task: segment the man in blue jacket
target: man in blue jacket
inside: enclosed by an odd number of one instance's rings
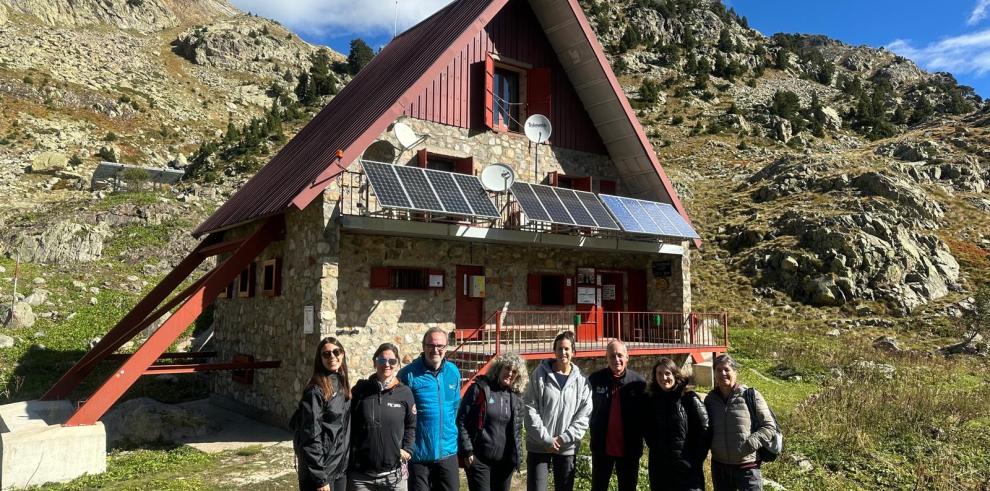
[[[416,405],[417,419],[414,451],[409,466],[410,491],[457,491],[459,487],[457,456],[458,446],[458,432],[456,424],[456,416],[460,400],[461,377],[458,368],[444,358],[447,347],[447,334],[439,328],[431,328],[423,335],[423,352],[421,356],[400,370],[398,379],[412,390]]]

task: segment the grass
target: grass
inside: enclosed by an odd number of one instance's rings
[[[128,451],[112,452],[108,457],[107,473],[83,477],[64,484],[47,485],[45,489],[61,491],[99,489],[153,489],[165,491],[177,491],[211,489],[210,485],[197,475],[206,471],[218,461],[216,456],[203,453],[185,445],[174,449]]]

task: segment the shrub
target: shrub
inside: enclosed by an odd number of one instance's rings
[[[670,121],[671,126],[672,125],[679,125],[683,123],[684,122],[684,118],[682,115],[678,114],[673,116]]]
[[[647,103],[656,103],[659,99],[660,87],[658,82],[650,78],[647,78],[642,81],[639,92],[640,100]]]
[[[105,135],[103,140],[107,142],[111,142],[115,141],[119,138],[118,137],[114,132],[110,131]]]

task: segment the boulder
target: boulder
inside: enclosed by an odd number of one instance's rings
[[[29,328],[33,326],[37,319],[30,304],[22,301],[14,303],[12,309],[8,306],[0,306],[0,323],[5,323],[6,326],[12,328]]]
[[[151,444],[161,444],[172,445],[182,443],[190,438],[203,436],[220,430],[206,416],[185,408],[159,402],[149,398],[139,398],[126,401],[116,406],[102,419],[107,431],[108,445],[112,447],[131,446],[143,446]]]
[[[14,346],[15,341],[12,337],[0,334],[0,349],[10,348]]]
[[[823,126],[827,129],[835,131],[841,129],[843,121],[837,110],[831,107],[825,107],[820,111],[824,117],[824,121],[822,121]]]
[[[25,302],[29,304],[33,307],[39,306],[46,302],[49,296],[49,291],[39,288],[33,291],[29,296],[24,299]]]
[[[36,173],[40,173],[53,174],[59,171],[65,170],[68,165],[68,157],[63,154],[56,152],[44,152],[33,158],[31,165],[31,172]]]
[[[777,139],[785,144],[789,142],[793,135],[793,130],[790,121],[782,118],[775,118],[774,127],[775,136]]]
[[[36,234],[24,233],[14,238],[12,249],[18,253],[22,261],[52,264],[63,264],[75,262],[87,262],[99,259],[101,257],[105,239],[109,236],[109,227],[105,224],[95,225],[84,225],[67,221],[56,223]]]
[[[896,341],[894,337],[889,336],[881,336],[874,340],[872,344],[873,348],[879,350],[894,353],[901,351],[901,349]]]

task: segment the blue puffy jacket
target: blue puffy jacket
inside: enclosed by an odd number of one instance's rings
[[[456,416],[460,400],[461,377],[458,368],[451,362],[444,360],[438,372],[434,373],[427,368],[421,356],[399,371],[399,380],[412,389],[416,404],[417,414],[416,435],[412,462],[433,462],[455,455],[458,450],[458,430],[456,424]]]

